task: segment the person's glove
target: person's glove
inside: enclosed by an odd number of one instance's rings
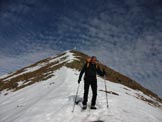
[[[81,79],[78,79],[78,84],[80,84]]]
[[[105,70],[103,68],[103,74],[105,77],[106,74]]]

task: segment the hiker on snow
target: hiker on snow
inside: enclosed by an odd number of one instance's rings
[[[79,76],[78,83],[80,83],[83,73],[85,73],[84,78],[84,93],[83,100],[82,105],[83,103],[83,109],[86,109],[87,108],[88,94],[89,90],[89,86],[91,86],[92,90],[92,94],[93,94],[91,102],[91,109],[96,109],[95,104],[96,104],[97,92],[97,81],[96,74],[101,75],[99,76],[103,76],[105,75],[105,71],[103,70],[102,72],[97,64],[97,60],[95,56],[91,56],[93,57],[87,59],[87,61],[82,68],[82,69]]]

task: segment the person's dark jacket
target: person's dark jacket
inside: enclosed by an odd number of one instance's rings
[[[88,67],[87,64],[87,63],[83,65],[85,66],[83,66],[81,71],[79,77],[78,83],[80,83],[83,73],[85,73],[84,79],[88,79],[91,80],[96,79],[96,75],[99,74],[97,75],[104,76],[105,75],[105,71],[103,70],[102,72],[99,67],[100,66],[96,66],[96,64],[89,63]]]

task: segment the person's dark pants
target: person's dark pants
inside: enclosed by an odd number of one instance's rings
[[[95,106],[96,102],[97,94],[97,80],[95,79],[84,79],[84,92],[83,101],[83,105],[87,105],[88,97],[89,87],[91,86],[92,91],[92,95],[91,106]]]

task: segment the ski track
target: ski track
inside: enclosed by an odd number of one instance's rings
[[[20,90],[15,92],[11,92],[6,96],[0,95],[0,122],[93,122],[97,121],[102,122],[140,122],[138,121],[145,122],[162,122],[162,117],[159,115],[162,115],[162,110],[158,108],[153,107],[142,101],[134,97],[135,93],[140,93],[139,91],[131,90],[130,91],[123,89],[125,86],[118,84],[107,82],[108,89],[113,91],[119,94],[119,96],[108,94],[109,107],[107,110],[106,105],[105,92],[99,91],[100,89],[104,89],[104,80],[98,77],[98,96],[96,107],[97,105],[98,109],[96,110],[90,110],[90,101],[92,96],[91,87],[89,91],[89,97],[88,108],[84,111],[81,110],[81,103],[75,106],[74,112],[72,114],[73,103],[74,105],[74,99],[77,87],[77,83],[79,72],[74,70],[64,67],[54,73],[54,77],[45,81],[40,82],[32,85]],[[80,84],[80,87],[78,97],[82,99],[83,91],[83,80]],[[125,93],[128,91],[129,95]],[[55,82],[51,85],[49,84]]]

